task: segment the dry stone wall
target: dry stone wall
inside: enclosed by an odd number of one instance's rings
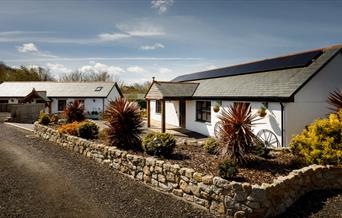
[[[302,195],[309,191],[321,189],[329,189],[333,188],[342,189],[342,169],[330,166],[313,165],[297,170],[292,171],[289,175],[277,178],[272,184],[252,185],[248,183],[241,183],[232,181],[228,181],[221,178],[210,175],[205,175],[188,168],[183,168],[177,164],[171,164],[153,157],[144,157],[130,154],[117,148],[95,143],[78,137],[62,134],[51,128],[35,123],[35,134],[42,138],[56,143],[68,149],[93,159],[102,164],[106,164],[115,170],[143,182],[149,186],[155,187],[161,191],[170,193],[207,209],[212,213],[219,215],[225,215],[237,217],[269,217],[274,216],[283,212]]]

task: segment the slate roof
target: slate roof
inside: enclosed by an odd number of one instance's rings
[[[112,89],[116,87],[116,83],[112,82],[4,82],[0,84],[0,97],[24,97],[31,93],[34,88],[37,91],[46,91],[48,97],[84,97],[98,97],[105,98],[109,94]],[[102,87],[101,91],[94,91],[98,87]]]
[[[168,82],[154,81],[151,86],[145,97],[145,98],[150,99],[158,99],[172,97],[192,97],[198,85],[198,83],[187,83],[181,82],[183,83],[172,82]]]
[[[249,72],[244,74],[225,76],[225,77],[186,81],[187,83],[191,82],[198,85],[191,98],[207,98],[236,99],[257,99],[291,101],[293,96],[299,89],[334,57],[337,53],[341,51],[342,45],[338,46],[322,49],[320,55],[309,64],[301,67],[295,67],[284,69],[276,69],[260,72],[253,73]],[[166,84],[161,84],[160,89],[170,97],[176,97],[182,94],[183,91],[180,89],[182,81],[174,82],[171,81]],[[177,79],[182,78],[182,76],[175,78]]]
[[[317,59],[310,65],[306,67],[281,70],[269,71],[265,72],[217,78],[204,80],[194,81],[200,84],[192,97],[214,97],[237,98],[241,97],[268,98],[289,98],[312,76],[332,58],[340,49],[328,49]]]

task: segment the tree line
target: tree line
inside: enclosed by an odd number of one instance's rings
[[[82,72],[78,70],[68,73],[62,74],[59,78],[55,78],[48,69],[40,67],[31,68],[25,66],[21,66],[18,68],[11,67],[1,62],[0,63],[0,82],[5,81],[49,81],[72,82],[81,82],[104,81],[102,82],[111,81],[116,81],[124,94],[131,95],[132,98],[138,98],[134,95],[147,93],[149,87],[151,83],[149,82],[140,83],[136,83],[129,85],[124,82],[118,78],[113,76],[107,72],[101,72],[97,73],[93,72]]]

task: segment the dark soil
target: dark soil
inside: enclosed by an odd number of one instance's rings
[[[291,153],[287,150],[272,150],[267,158],[253,157],[245,167],[239,167],[237,176],[233,180],[241,182],[248,182],[252,184],[272,183],[274,179],[280,176],[284,176],[298,167],[294,165],[292,161],[293,159]],[[174,150],[173,154],[164,160],[173,164],[178,164],[182,167],[186,167],[191,168],[199,172],[216,176],[218,176],[218,165],[221,160],[219,156],[209,154],[204,150],[202,146],[194,145],[178,144]],[[144,156],[149,156],[140,150],[136,151],[129,151],[129,153]],[[96,140],[97,142],[106,144],[105,140]],[[59,126],[53,126],[55,129]]]
[[[302,197],[295,203],[289,208],[288,208],[286,212],[276,218],[302,218],[309,217],[314,218],[318,217],[323,218],[338,218],[342,217],[342,190],[322,190],[318,191],[314,191],[308,193]]]
[[[253,157],[246,166],[238,168],[238,174],[233,180],[241,182],[248,182],[252,184],[272,183],[277,177],[286,175],[293,170],[297,168],[292,161],[292,155],[286,150],[272,150],[267,158],[257,157]],[[198,172],[218,176],[218,166],[221,160],[219,156],[208,154],[201,146],[195,145],[177,145],[172,155],[166,158],[160,158],[173,164],[178,164],[182,167],[186,167],[191,168]],[[127,151],[130,153],[145,156],[150,156],[140,151]]]
[[[166,194],[155,191],[141,183],[113,171],[77,153],[65,150],[61,147],[49,142],[36,138],[29,132],[12,127],[4,124],[0,124],[0,217],[212,217],[206,211]]]

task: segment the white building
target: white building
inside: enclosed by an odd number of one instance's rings
[[[17,104],[22,102],[27,96],[32,95],[34,89],[41,97],[37,97],[30,103],[47,103],[47,112],[54,113],[62,112],[67,104],[76,100],[80,101],[84,104],[85,112],[103,112],[106,106],[110,100],[114,100],[118,97],[123,96],[118,86],[115,82],[2,82],[0,85],[0,103],[5,104]]]
[[[236,102],[247,102],[251,105],[252,113],[256,113],[263,106],[267,108],[267,115],[255,125],[253,131],[265,138],[274,146],[287,146],[293,135],[300,133],[305,127],[316,119],[326,116],[329,112],[327,101],[330,92],[342,88],[342,45],[279,57],[233,66],[180,76],[169,82],[154,81],[145,97],[148,105],[148,121],[153,120],[161,121],[161,129],[165,132],[165,123],[181,127],[209,136],[214,136],[214,129],[217,122],[219,113],[214,112],[215,106],[226,107]]]

